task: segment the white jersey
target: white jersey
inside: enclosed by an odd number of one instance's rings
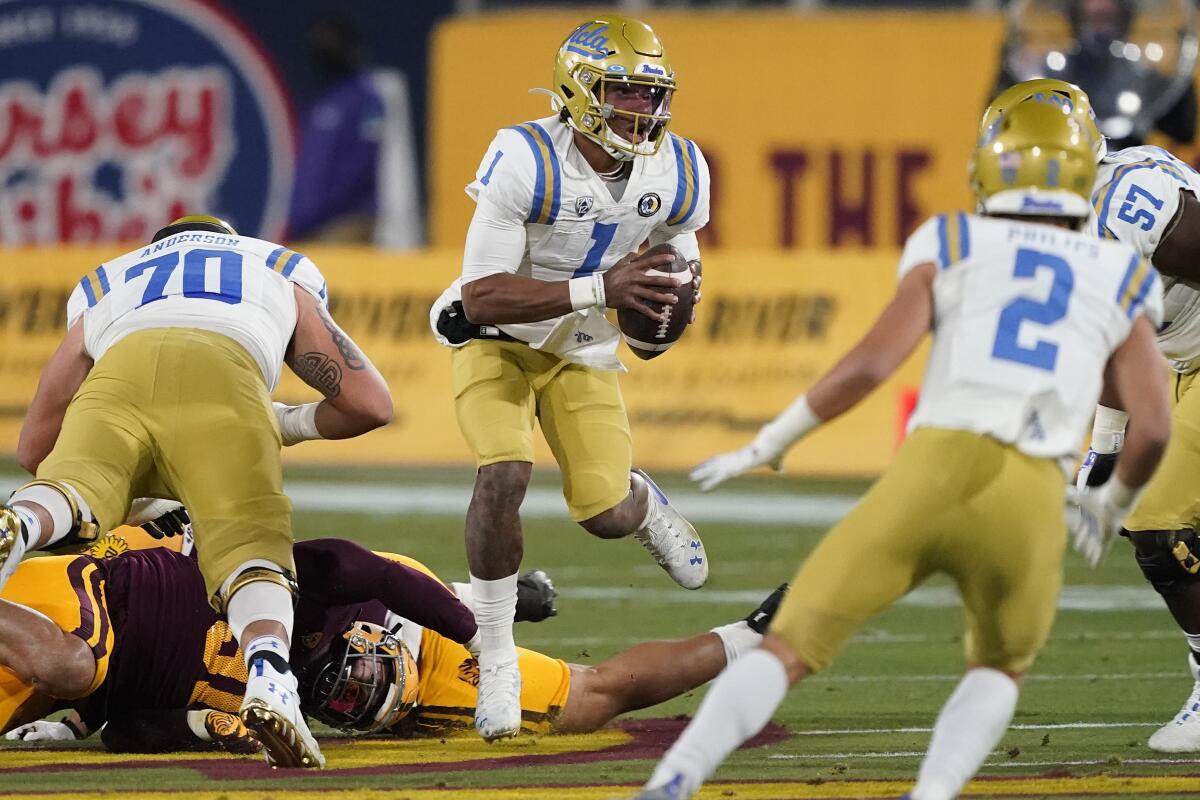
[[[83,318],[85,351],[97,362],[111,346],[129,334],[142,329],[178,327],[200,329],[226,335],[241,344],[257,362],[269,389],[273,389],[280,376],[285,350],[293,334],[298,314],[292,285],[296,283],[326,303],[326,285],[321,273],[309,259],[275,243],[248,237],[205,232],[184,232],[145,246],[103,264],[82,278],[67,302],[68,328]]]
[[[1124,342],[1138,314],[1145,314],[1156,327],[1162,319],[1162,288],[1157,272],[1131,246],[1048,225],[960,214],[941,215],[924,223],[908,240],[899,267],[900,277],[919,264],[932,263],[939,267],[934,284],[933,343],[919,399],[909,428],[932,427],[974,431],[1013,445],[1031,456],[1073,460],[1089,425],[1102,386],[1104,368],[1112,352]]]
[[[1153,146],[1141,146],[1121,150],[1106,156],[1099,165],[1093,196],[1093,213],[1086,230],[1102,238],[1115,239],[1135,247],[1144,257],[1151,259],[1178,212],[1181,189],[1200,198],[1200,174],[1164,149]],[[1164,275],[1164,324],[1158,335],[1159,347],[1174,369],[1180,372],[1190,372],[1200,367],[1200,290]]]
[[[706,161],[694,143],[671,133],[654,156],[635,156],[627,182],[620,182],[614,198],[614,185],[598,176],[575,146],[572,129],[554,116],[500,130],[487,150],[473,182],[465,190],[478,204],[467,235],[462,275],[434,307],[433,320],[442,305],[458,298],[459,285],[499,273],[511,273],[546,281],[560,281],[604,271],[648,241],[653,245],[669,241],[690,260],[700,257],[695,232],[707,223],[709,215],[709,175]],[[595,308],[540,322],[499,326],[504,332],[527,343],[577,362],[608,369],[621,368],[615,354],[620,334]]]

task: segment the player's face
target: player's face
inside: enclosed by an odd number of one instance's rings
[[[651,85],[624,81],[606,81],[604,84],[602,102],[612,106],[615,113],[606,121],[612,131],[630,143],[637,144],[647,139],[649,129],[644,120],[640,125],[632,114],[649,115],[657,112],[662,102],[666,90]]]
[[[384,678],[385,667],[381,660],[373,656],[364,656],[354,660],[351,670],[351,678],[367,683],[383,682]]]

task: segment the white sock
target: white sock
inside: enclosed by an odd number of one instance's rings
[[[515,645],[512,629],[517,601],[517,575],[513,574],[497,580],[483,580],[471,575],[471,592],[473,596],[473,609],[480,636],[480,653],[479,660],[481,665],[512,660],[516,658]]]
[[[711,632],[721,638],[725,651],[727,665],[758,647],[761,643],[763,636],[752,629],[744,619],[739,621],[711,629]]]
[[[1006,674],[990,668],[976,668],[968,671],[942,709],[936,721],[929,748],[919,770],[917,785],[911,793],[912,800],[953,800],[975,774],[1006,731],[1015,709],[1018,697],[1018,685]]]
[[[294,611],[292,594],[283,585],[270,581],[254,581],[243,586],[226,601],[226,617],[232,633],[242,647],[243,653],[248,657],[248,643],[244,641],[245,628],[252,623],[264,620],[276,621],[282,625],[290,641],[294,622]],[[248,568],[262,567],[281,573],[285,570],[270,561],[258,559],[246,562],[233,571],[222,587],[222,594],[226,593],[233,580]],[[287,658],[286,643],[283,654]]]
[[[731,752],[762,730],[787,693],[788,681],[785,667],[772,653],[759,649],[740,658],[725,669],[715,681],[691,722],[677,741],[667,752],[647,783],[646,789],[675,784],[679,787],[679,797],[691,797]]]
[[[27,503],[41,507],[50,515],[52,523],[48,538],[38,546],[42,548],[48,547],[62,540],[70,533],[75,521],[72,515],[71,505],[61,492],[44,484],[36,484],[19,489],[10,497],[7,504],[11,507],[18,502]],[[32,549],[44,531],[34,515],[28,509],[18,514],[26,525],[28,543]],[[68,485],[62,484],[63,488],[71,493],[78,506],[84,521],[92,521],[90,508],[77,491]],[[34,517],[33,526],[29,525],[28,517]]]

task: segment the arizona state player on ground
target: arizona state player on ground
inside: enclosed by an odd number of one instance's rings
[[[477,728],[485,739],[515,735],[519,727],[519,674],[510,624],[523,538],[518,510],[532,470],[535,416],[561,470],[565,497],[572,519],[601,539],[634,535],[679,584],[692,590],[704,584],[709,568],[700,537],[643,472],[631,472],[632,448],[628,420],[618,386],[617,329],[604,318],[605,308],[634,308],[658,320],[645,301],[676,302],[661,290],[676,286],[676,277],[647,271],[672,260],[672,255],[636,256],[642,243],[671,243],[690,261],[699,286],[699,250],[695,232],[706,224],[709,212],[708,169],[696,143],[670,132],[675,70],[659,37],[644,21],[608,14],[581,23],[559,47],[550,94],[554,115],[499,130],[467,191],[477,205],[466,238],[462,274],[433,307],[431,318],[440,341],[452,347],[452,379],[458,423],[479,467],[466,523],[467,552],[482,639]]]
[[[674,800],[691,797],[731,751],[763,727],[793,684],[827,666],[858,627],[937,571],[955,579],[965,607],[967,673],[942,709],[912,794],[913,800],[955,799],[1004,733],[1016,706],[1019,680],[1035,659],[1054,618],[1066,532],[1063,513],[1065,480],[1105,379],[1131,411],[1130,438],[1112,479],[1101,489],[1083,494],[1074,510],[1076,546],[1097,562],[1165,449],[1171,419],[1153,336],[1162,312],[1161,283],[1151,266],[1132,247],[1077,232],[1089,215],[1096,141],[1055,98],[1038,97],[1013,105],[976,145],[974,168],[981,215],[947,214],[928,221],[909,238],[900,262],[897,294],[861,342],[747,446],[699,465],[692,474],[706,490],[750,468],[775,463],[806,432],[850,409],[895,370],[931,330],[933,344],[909,435],[886,473],[804,561],[761,649],[739,660],[715,683],[691,724],[663,758],[640,798]]]
[[[9,660],[16,648],[0,646],[0,674],[0,730],[11,729],[7,738],[29,741],[78,738],[105,723],[102,738],[109,750],[153,752],[218,745],[237,752],[252,752],[253,744],[235,718],[246,670],[226,623],[205,603],[200,577],[193,560],[161,548],[103,559],[88,557],[39,559],[23,564],[0,596],[0,628],[30,621],[30,608],[49,614],[58,626],[57,639],[72,635],[90,644],[98,666],[98,690],[83,702],[69,704],[80,712],[62,723],[37,719],[52,702],[15,672]],[[304,713],[349,732],[388,732],[402,736],[472,727],[479,666],[468,648],[476,631],[470,612],[421,564],[401,556],[371,553],[345,540],[321,539],[296,543],[294,554],[301,586],[291,664],[297,674]],[[518,651],[523,679],[522,725],[530,733],[593,731],[617,715],[673,698],[711,679],[728,662],[757,644],[782,595],[781,587],[746,619],[681,641],[641,643],[593,667],[567,663],[530,650]],[[539,620],[553,612],[553,588],[544,576],[521,582],[518,619]],[[40,664],[46,674],[54,670],[55,648],[28,649],[25,664]],[[119,619],[115,641],[108,620]],[[48,624],[41,640],[52,641]],[[33,642],[28,634],[13,641]]]

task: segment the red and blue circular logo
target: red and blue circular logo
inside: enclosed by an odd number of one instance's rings
[[[230,220],[240,232],[268,239],[283,237],[294,168],[295,136],[290,101],[271,61],[240,23],[202,0],[108,0],[104,3],[0,0],[0,231],[0,243],[6,246],[144,240],[173,218],[190,213],[212,213]]]

